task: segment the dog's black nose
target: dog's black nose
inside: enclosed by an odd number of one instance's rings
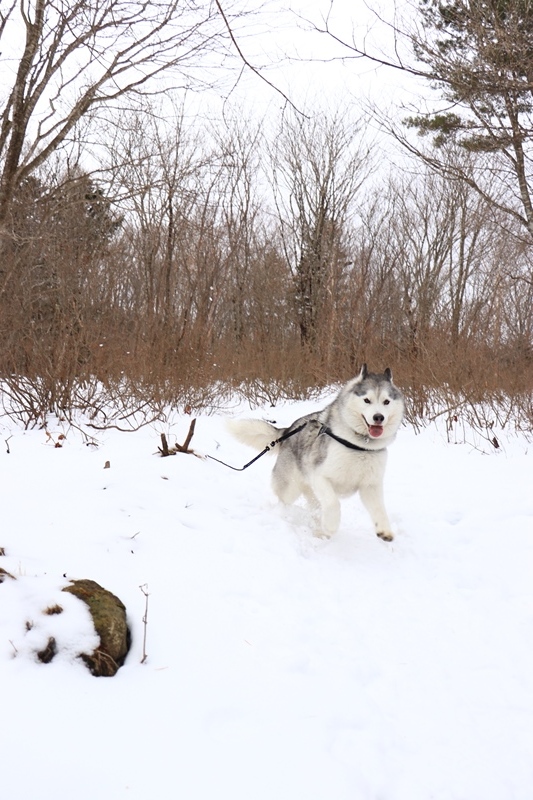
[[[377,424],[382,424],[384,420],[384,416],[382,414],[376,413],[373,417],[373,422]]]

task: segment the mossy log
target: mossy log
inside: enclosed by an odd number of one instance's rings
[[[100,643],[96,650],[90,655],[82,654],[82,658],[94,676],[114,676],[124,662],[130,646],[130,633],[127,625],[126,614],[126,608],[119,598],[92,580],[86,579],[80,579],[73,582],[62,590],[71,593],[86,603],[91,614],[96,632],[100,639]]]

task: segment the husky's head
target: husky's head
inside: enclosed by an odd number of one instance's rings
[[[350,398],[348,404],[351,424],[356,432],[371,439],[388,438],[394,436],[401,423],[404,410],[403,396],[399,389],[393,384],[391,370],[387,367],[383,373],[372,373],[368,370],[364,363],[358,376],[346,385],[346,389]]]

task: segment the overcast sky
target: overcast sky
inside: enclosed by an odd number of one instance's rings
[[[392,26],[409,7],[409,3],[378,0],[306,0],[290,0],[282,4],[274,0],[262,18],[264,25],[255,27],[244,24],[239,33],[239,41],[244,52],[251,62],[264,68],[262,73],[297,104],[308,104],[329,99],[334,105],[359,99],[365,102],[376,102],[386,107],[392,104],[413,102],[422,86],[400,71],[379,66],[366,59],[355,58],[348,48],[344,48],[331,37],[313,31],[313,23],[323,28],[327,17],[330,30],[337,36],[349,42],[353,40],[375,54],[393,57],[398,45]],[[232,96],[258,106],[284,101],[249,72],[241,79]],[[404,49],[404,58],[409,55]]]

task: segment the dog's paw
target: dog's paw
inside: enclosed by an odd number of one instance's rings
[[[393,533],[388,531],[377,531],[377,536],[383,540],[388,542],[393,541],[394,537]]]
[[[326,540],[330,539],[333,535],[334,532],[331,532],[325,531],[321,528],[315,528],[313,531],[313,537],[321,539]]]

